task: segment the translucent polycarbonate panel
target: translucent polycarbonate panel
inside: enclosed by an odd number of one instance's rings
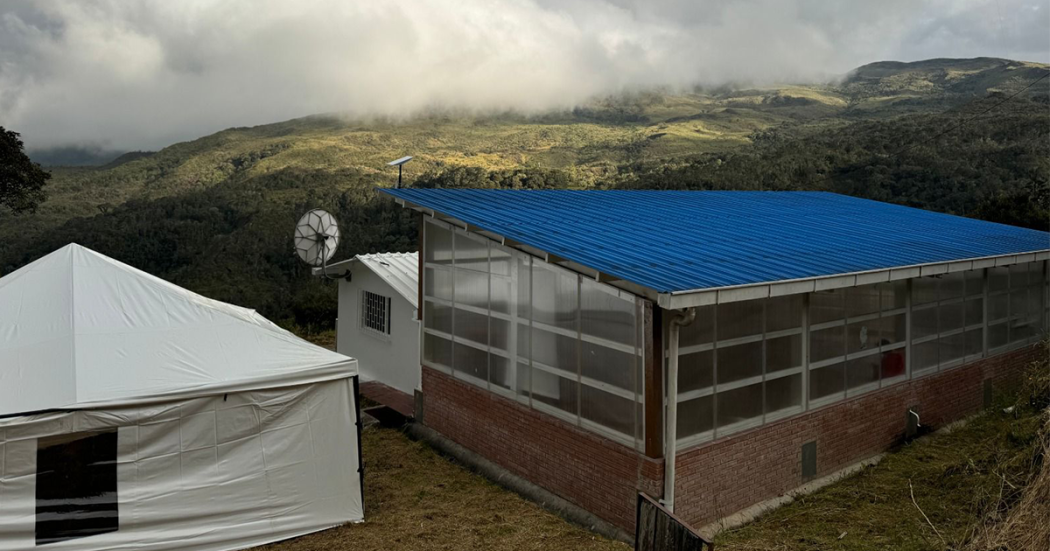
[[[679,377],[678,384],[680,393],[708,388],[713,384],[713,350],[708,350],[679,356]]]
[[[532,272],[532,310],[533,320],[570,330],[577,331],[578,311],[578,276],[549,268],[539,261],[534,261]]]
[[[489,249],[489,255],[490,259],[489,270],[492,274],[507,276],[511,276],[511,269],[514,259],[512,252],[505,248],[495,244],[490,244]]]
[[[809,297],[810,302],[809,309],[810,318],[808,322],[812,325],[831,321],[840,320],[845,318],[845,293],[844,289],[836,289],[811,293]]]
[[[531,343],[532,357],[534,361],[572,373],[576,373],[578,365],[578,339],[538,328],[533,326],[531,333],[532,342]]]
[[[802,338],[802,334],[797,334],[765,340],[766,352],[766,373],[773,373],[801,366],[802,362],[801,358]]]
[[[1028,278],[1029,280],[1030,263],[1020,263],[1009,266],[1010,285],[1011,289],[1027,286],[1029,283]]]
[[[881,297],[880,302],[882,311],[887,311],[900,309],[905,307],[907,303],[907,296],[908,292],[907,285],[907,280],[896,280],[898,281],[886,282],[878,284]]]
[[[531,373],[531,396],[534,403],[539,402],[563,411],[575,417],[577,413],[578,399],[578,384],[576,380],[558,376],[534,367]]]
[[[425,301],[423,310],[424,324],[425,328],[432,329],[450,334],[452,333],[452,307],[445,305],[429,301]]]
[[[969,330],[964,334],[965,348],[965,355],[970,356],[982,354],[983,350],[983,328]]]
[[[1009,341],[1009,331],[1007,322],[1000,322],[1000,323],[989,325],[988,330],[988,348],[993,349],[1005,346]]]
[[[938,300],[938,289],[939,279],[933,275],[929,277],[921,277],[912,279],[912,306],[926,304]]]
[[[1006,318],[1009,312],[1009,305],[1010,297],[1009,293],[991,294],[988,299],[988,321],[997,321]]]
[[[844,392],[845,386],[844,364],[839,363],[816,369],[809,370],[809,400],[813,401]]]
[[[457,374],[463,374],[468,375],[485,382],[488,378],[488,353],[471,346],[461,343],[455,341],[453,354],[454,370]]]
[[[919,309],[914,309],[912,313],[912,339],[919,339],[928,336],[937,334],[938,330],[938,309],[936,305],[932,305],[925,308]]]
[[[512,292],[513,283],[511,278],[507,277],[492,275],[490,278],[490,307],[492,311],[509,315],[513,314],[514,303],[513,290]]]
[[[984,291],[984,269],[965,271],[965,287],[967,296],[981,295]]]
[[[678,414],[676,432],[679,439],[704,433],[713,430],[714,410],[714,399],[712,394],[686,401],[680,402],[678,406]]]
[[[454,241],[455,245],[454,259],[457,269],[468,269],[487,273],[489,271],[488,258],[488,245],[487,241],[473,238],[461,232],[456,232]]]
[[[427,223],[425,227],[425,261],[428,262],[442,264],[451,264],[453,255],[453,239],[451,231],[432,223]]]
[[[867,321],[851,323],[847,327],[847,353],[851,354],[857,352],[877,348],[880,344],[881,339],[880,330],[881,321],[876,318]]]
[[[912,345],[912,369],[913,373],[931,370],[936,368],[938,364],[938,354],[939,344],[937,340]]]
[[[965,323],[967,326],[979,324],[983,323],[984,309],[984,303],[983,298],[977,298],[973,299],[970,299],[965,302]]]
[[[452,342],[446,339],[430,334],[424,334],[423,341],[423,357],[425,361],[451,368],[452,364]]]
[[[488,344],[488,327],[489,317],[487,316],[457,308],[454,313],[453,324],[453,333],[457,339],[466,339],[482,345]]]
[[[1009,288],[1009,268],[1007,267],[1001,266],[987,269],[988,277],[988,282],[989,292],[1004,291]]]
[[[761,376],[763,371],[763,341],[755,341],[749,343],[726,347],[718,346],[717,351],[717,383],[720,385],[756,376]]]
[[[966,277],[965,272],[953,272],[941,275],[941,281],[938,295],[940,300],[946,300],[963,297],[966,293]]]
[[[482,273],[469,270],[462,270],[457,267],[454,274],[455,280],[455,295],[454,299],[457,305],[466,305],[484,309],[488,309],[489,305],[488,295],[489,293],[488,286],[489,278],[487,274]]]
[[[803,294],[791,295],[771,298],[766,301],[766,331],[771,332],[798,328],[802,326]]]
[[[765,381],[765,414],[768,415],[800,407],[802,403],[802,373]]]
[[[516,365],[516,374],[517,384],[516,391],[518,396],[527,397],[531,391],[531,375],[532,369],[528,364],[519,362]]]
[[[958,302],[940,303],[939,308],[938,319],[939,317],[938,327],[940,332],[946,332],[961,328],[964,326],[966,318],[966,306],[965,302],[957,301]]]
[[[494,348],[509,352],[514,341],[514,336],[512,332],[513,322],[493,317],[489,317],[489,345]]]
[[[894,315],[886,315],[879,319],[879,346],[886,346],[904,342],[907,335],[906,313]]]
[[[517,295],[516,312],[517,316],[527,319],[531,317],[531,304],[532,300],[531,291],[531,258],[521,254],[517,262]]]
[[[1010,294],[1010,318],[1027,317],[1029,310],[1029,306],[1027,293],[1027,289],[1022,287],[1018,289],[1011,289]]]
[[[848,317],[856,317],[879,312],[881,307],[881,293],[875,284],[846,288],[846,311]]]
[[[853,390],[879,381],[881,369],[881,354],[874,354],[865,357],[849,360],[846,365],[846,382],[848,390]]]
[[[581,417],[622,434],[633,441],[635,416],[634,401],[606,392],[583,384],[580,388],[580,413]]]
[[[530,346],[530,327],[523,323],[518,324],[516,333],[517,343],[516,354],[519,360],[527,361],[531,357]]]
[[[713,338],[714,318],[714,306],[702,306],[696,308],[696,317],[693,323],[680,328],[679,345],[682,347],[711,343]]]
[[[635,371],[637,367],[637,357],[632,353],[608,348],[585,341],[581,345],[581,375],[633,392],[635,383]]]
[[[717,337],[718,341],[763,334],[763,301],[757,300],[723,303],[717,306]]]
[[[885,351],[880,355],[880,363],[881,377],[883,380],[895,378],[906,374],[906,348],[902,347],[896,349]]]
[[[493,354],[489,354],[489,381],[493,386],[497,386],[508,390],[512,389],[516,379],[516,375],[513,369],[511,368],[514,364],[506,358]]]
[[[636,310],[634,300],[628,300],[612,294],[599,288],[599,283],[585,279],[581,281],[580,312],[582,333],[630,346],[634,346],[636,338],[635,315]]]
[[[810,345],[809,350],[811,362],[816,362],[846,355],[845,329],[844,325],[820,330],[810,331]]]
[[[1029,319],[1012,319],[1008,324],[1010,328],[1009,339],[1012,344],[1019,344],[1024,342],[1035,335],[1035,333]]]
[[[946,364],[950,362],[964,358],[966,354],[966,350],[965,333],[957,333],[949,336],[943,336],[940,338],[939,359],[939,364]]]
[[[453,273],[451,269],[436,269],[428,267],[424,269],[424,295],[447,300],[452,300],[453,286]]]
[[[762,382],[726,391],[720,391],[715,395],[716,407],[716,421],[719,429],[749,420],[761,419],[763,411],[763,387]]]

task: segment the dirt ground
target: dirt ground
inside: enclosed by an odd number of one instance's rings
[[[629,551],[630,547],[622,543],[605,539],[573,525],[537,505],[497,486],[440,456],[425,444],[413,441],[397,430],[370,426],[363,431],[362,442],[365,467],[365,523],[349,525],[254,549],[260,551],[468,550],[501,550]]]

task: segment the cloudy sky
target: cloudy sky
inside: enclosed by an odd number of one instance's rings
[[[301,0],[0,0],[0,125],[21,132],[30,149],[84,144],[115,149],[154,149],[229,127],[262,124],[316,113],[403,114],[430,107],[535,111],[570,107],[597,95],[652,86],[825,81],[869,61],[986,56],[1050,62],[1050,0]]]

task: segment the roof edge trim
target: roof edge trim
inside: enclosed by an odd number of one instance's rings
[[[962,260],[945,261],[871,270],[770,282],[662,293],[658,294],[658,306],[667,309],[676,309],[774,297],[864,285],[868,284],[1006,265],[1046,260],[1050,259],[1050,249],[1043,250]]]

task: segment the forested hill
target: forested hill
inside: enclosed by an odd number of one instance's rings
[[[1050,174],[1050,78],[1031,85],[1050,71],[1046,65],[984,58],[910,63],[880,62],[861,67],[836,84],[675,92],[657,91],[597,99],[572,111],[528,117],[511,113],[432,113],[405,120],[347,120],[332,116],[319,116],[251,128],[235,128],[156,152],[127,154],[99,168],[55,168],[48,199],[34,215],[0,214],[0,274],[6,273],[72,240],[211,297],[256,309],[283,324],[321,329],[334,321],[335,289],[310,277],[292,254],[291,235],[297,216],[316,206],[334,212],[344,229],[339,258],[365,252],[414,250],[416,225],[410,215],[375,194],[374,187],[392,184],[397,174],[384,163],[409,153],[417,158],[405,166],[409,185],[536,188],[822,189],[1047,230]]]

